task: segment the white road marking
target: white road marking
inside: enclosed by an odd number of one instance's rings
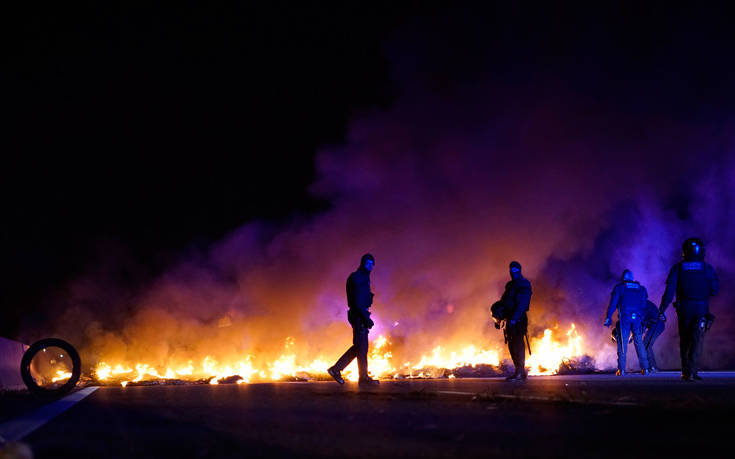
[[[570,399],[549,397],[529,395],[524,395],[494,394],[489,396],[489,398],[505,399],[510,400],[527,401],[565,402],[604,405],[623,406],[639,406],[639,403],[619,401],[617,402],[586,400]],[[454,395],[476,396],[485,394],[478,393],[455,391],[436,391],[437,394]]]
[[[473,396],[477,394],[475,393],[468,392],[454,391],[437,391],[436,393],[440,394],[455,395],[468,395]]]
[[[86,387],[63,398],[40,408],[34,412],[0,424],[0,436],[9,442],[14,441],[18,441],[33,432],[95,391],[99,387]]]

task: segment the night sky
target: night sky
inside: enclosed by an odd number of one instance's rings
[[[3,275],[2,303],[6,315],[0,323],[0,335],[15,336],[21,323],[41,312],[67,280],[99,267],[102,250],[114,250],[135,266],[134,274],[123,266],[111,267],[123,281],[139,284],[157,275],[190,246],[206,246],[247,221],[261,217],[275,222],[324,209],[329,203],[311,196],[306,189],[314,179],[313,159],[317,146],[342,142],[350,115],[361,110],[388,106],[394,95],[388,61],[380,47],[391,27],[395,25],[402,12],[360,4],[317,7],[274,2],[230,8],[177,3],[173,8],[134,2],[70,5],[51,2],[43,6],[31,5],[18,16],[11,58],[10,103],[3,103],[11,121],[12,146],[6,150],[2,172],[3,218],[2,231]]]
[[[665,2],[606,6],[513,5],[506,2],[480,8],[442,6],[394,7],[367,2],[320,6],[274,2],[228,7],[180,2],[171,7],[109,3],[29,5],[14,22],[5,110],[10,120],[2,170],[3,221],[0,234],[3,258],[1,336],[26,340],[81,320],[93,323],[106,314],[116,317],[107,331],[126,330],[125,317],[135,317],[176,285],[212,275],[217,294],[258,281],[309,293],[277,299],[289,311],[299,302],[330,304],[299,313],[300,328],[312,324],[306,317],[333,311],[331,292],[312,285],[346,277],[364,251],[376,252],[378,293],[410,330],[441,319],[454,331],[456,319],[435,318],[451,305],[474,304],[493,295],[510,259],[521,258],[539,289],[539,320],[559,320],[560,312],[596,324],[610,289],[625,266],[635,269],[658,304],[667,268],[678,259],[681,240],[692,235],[703,237],[726,292],[734,271],[735,191],[735,32],[732,13],[712,6],[673,7]],[[271,291],[196,315],[203,324],[234,308],[248,318],[256,301],[274,297]],[[721,341],[735,321],[722,319]],[[98,342],[94,331],[86,331],[80,341]],[[328,274],[303,274],[317,264]],[[717,364],[735,364],[732,351]]]

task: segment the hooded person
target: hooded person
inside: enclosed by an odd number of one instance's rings
[[[340,372],[356,358],[358,366],[359,378],[359,383],[363,385],[377,385],[379,382],[368,375],[367,361],[368,347],[368,332],[375,325],[370,316],[369,308],[372,304],[374,295],[370,287],[370,274],[375,264],[375,258],[368,253],[362,256],[358,269],[347,278],[346,291],[348,310],[348,319],[353,331],[353,344],[327,372],[340,384],[345,384]]]
[[[646,351],[643,341],[643,320],[646,310],[647,292],[644,286],[634,280],[633,274],[630,270],[624,269],[621,280],[613,289],[603,325],[609,327],[612,323],[612,316],[616,309],[618,313],[619,330],[617,342],[618,365],[617,376],[624,376],[626,372],[626,356],[629,335],[633,334],[633,340],[642,374],[650,374]]]
[[[514,365],[514,374],[508,377],[508,381],[525,381],[527,377],[525,366],[525,354],[526,344],[523,340],[526,336],[528,323],[527,313],[529,309],[532,292],[530,281],[523,277],[521,264],[513,260],[509,265],[511,280],[506,284],[504,292],[499,303],[503,306],[496,309],[501,310],[505,321],[505,331],[510,355]]]
[[[704,334],[708,328],[709,318],[713,317],[709,312],[709,297],[717,294],[719,290],[719,284],[717,276],[713,267],[704,261],[705,253],[704,244],[700,238],[689,238],[682,244],[682,256],[683,260],[673,265],[666,280],[666,288],[661,300],[659,311],[661,320],[666,321],[665,310],[675,297],[674,307],[677,313],[680,342],[680,352],[682,371],[681,378],[686,381],[700,380],[698,373],[698,362],[702,350]]]

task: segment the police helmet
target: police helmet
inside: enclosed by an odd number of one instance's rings
[[[623,281],[634,281],[634,277],[632,271],[628,270],[630,269],[625,269],[622,274],[621,279]]]
[[[704,260],[705,250],[704,245],[702,240],[698,238],[690,238],[685,240],[682,246],[682,255],[685,261],[700,261]]]

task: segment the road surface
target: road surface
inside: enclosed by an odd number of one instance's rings
[[[679,381],[678,373],[621,377],[602,375],[531,377],[526,383],[506,382],[502,378],[383,381],[378,388],[361,389],[355,384],[339,385],[333,382],[315,382],[227,385],[194,385],[127,387],[100,387],[23,438],[38,458],[67,456],[90,457],[422,457],[434,458],[497,457],[730,457],[735,407],[735,372],[703,373],[706,381],[693,383]],[[12,418],[1,419],[0,431],[38,412],[37,402],[24,413],[16,406]]]

